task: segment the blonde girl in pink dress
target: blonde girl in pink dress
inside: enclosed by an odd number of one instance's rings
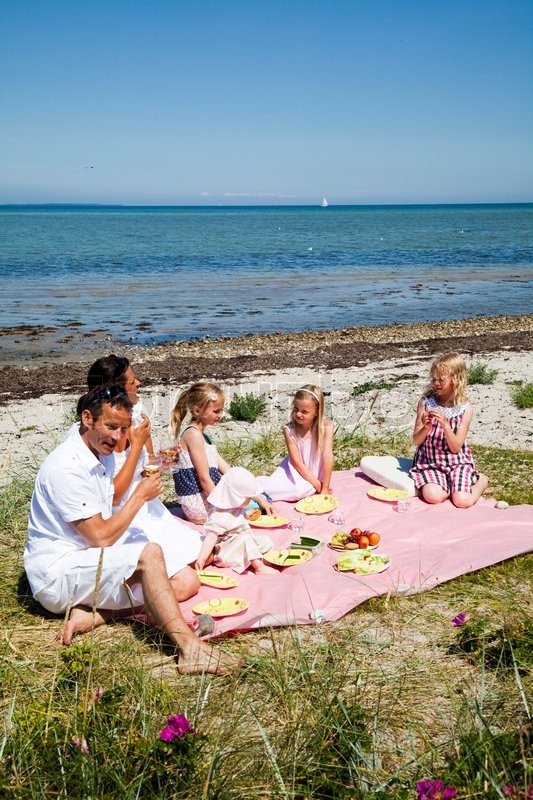
[[[466,441],[474,411],[466,396],[467,371],[464,359],[458,353],[446,353],[435,359],[430,369],[431,382],[424,395],[419,401],[413,434],[413,441],[417,448],[410,474],[425,501],[431,504],[441,503],[449,497],[457,508],[468,508],[475,504],[488,485],[488,478],[476,469],[472,453]]]
[[[319,386],[308,384],[298,389],[293,398],[291,420],[283,429],[288,455],[270,477],[263,476],[259,479],[262,489],[275,501],[282,500],[293,502],[314,494],[332,494],[330,482],[334,464],[333,447],[334,422],[324,416],[324,395]]]

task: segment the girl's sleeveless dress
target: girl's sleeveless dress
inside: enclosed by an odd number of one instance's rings
[[[262,491],[269,495],[273,501],[285,501],[294,502],[316,493],[315,488],[306,480],[300,474],[291,463],[288,455],[276,469],[272,475],[258,478]],[[300,437],[294,429],[293,425],[290,423],[284,427],[296,445],[304,464],[318,480],[322,480],[323,468],[322,453],[316,449],[316,436],[312,433],[304,438]]]
[[[449,448],[441,425],[434,421],[432,428],[425,439],[417,449],[410,472],[417,489],[421,489],[425,484],[436,484],[449,494],[457,492],[470,492],[473,485],[477,482],[479,474],[475,467],[473,456],[469,446],[465,442],[458,453],[453,453]],[[450,408],[440,407],[434,397],[431,395],[424,398],[428,409],[438,408],[445,414],[452,429],[455,433],[462,421],[466,410],[469,406],[469,402]]]
[[[207,517],[211,507],[202,488],[188,451],[181,450],[179,454],[176,469],[173,475],[174,483],[178,501],[186,518],[195,521],[204,521]],[[205,450],[209,468],[209,474],[215,485],[220,481],[221,474],[218,468],[218,455],[216,447],[207,435],[203,432]],[[185,428],[184,433],[189,428]]]

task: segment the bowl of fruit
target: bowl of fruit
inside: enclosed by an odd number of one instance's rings
[[[338,530],[327,545],[332,549],[342,551],[347,550],[370,549],[375,549],[379,544],[381,536],[376,531],[363,530],[357,527],[349,531],[342,531]]]

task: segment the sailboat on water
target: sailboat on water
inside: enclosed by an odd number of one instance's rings
[[[324,208],[328,207],[328,205],[329,205],[327,200],[324,196],[321,205]]]

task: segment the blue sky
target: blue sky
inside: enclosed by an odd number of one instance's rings
[[[251,204],[318,203],[325,194],[330,203],[527,202],[533,201],[533,0],[150,0],[2,0],[0,18],[0,203],[78,202],[140,204]]]

